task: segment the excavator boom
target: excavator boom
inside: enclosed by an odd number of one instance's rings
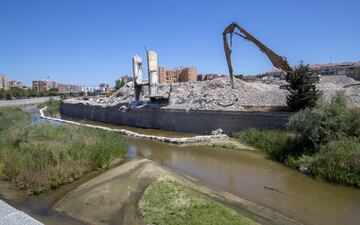
[[[285,73],[283,74],[286,74],[294,70],[293,69],[288,63],[287,60],[283,57],[278,55],[270,49],[249,33],[243,28],[235,22],[234,22],[225,28],[223,35],[224,49],[225,53],[230,77],[232,87],[234,87],[233,78],[233,68],[231,59],[232,43],[232,38],[233,34],[235,34],[255,44],[269,59],[273,65],[275,67],[279,69]],[[228,35],[230,35],[230,44],[229,46],[228,39]],[[238,32],[236,30],[237,28]]]

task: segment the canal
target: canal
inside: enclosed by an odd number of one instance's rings
[[[360,189],[327,183],[302,174],[270,159],[263,152],[246,150],[234,150],[204,146],[180,146],[131,138],[127,138],[129,146],[128,159],[145,158],[159,162],[172,169],[196,179],[204,184],[224,190],[245,199],[278,212],[305,224],[326,224],[330,225],[345,224],[359,224],[360,218]],[[148,133],[166,136],[188,136],[191,134],[180,134],[172,132],[134,128],[129,128],[141,133]],[[44,196],[34,197],[28,205],[34,204],[34,198],[48,199],[53,198],[71,190],[71,185]],[[30,110],[34,121],[41,122],[37,118],[37,110]],[[119,126],[89,121],[83,122],[113,127]],[[55,216],[62,217],[57,214],[49,214],[48,217]],[[77,120],[73,118],[66,117],[66,119]]]

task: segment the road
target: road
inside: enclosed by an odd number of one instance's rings
[[[36,98],[23,99],[13,100],[0,100],[0,107],[13,106],[18,106],[33,105],[41,103],[46,101],[50,99],[50,97],[40,97]],[[53,98],[57,99],[60,97],[54,97]]]

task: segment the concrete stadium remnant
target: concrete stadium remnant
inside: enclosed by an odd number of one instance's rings
[[[158,83],[159,85],[158,76],[158,67],[157,52],[153,51],[147,51],[147,56],[148,78],[148,82],[142,82],[142,61],[141,57],[137,55],[133,56],[133,73],[134,83],[135,99],[136,103],[140,101],[140,95],[142,91],[142,86],[148,85],[149,90],[148,95],[144,96],[150,100],[150,103],[157,105],[164,105],[168,104],[168,96],[158,95]]]
[[[278,55],[270,49],[249,33],[243,28],[235,22],[233,22],[225,28],[222,34],[223,36],[223,41],[224,49],[228,66],[230,79],[232,87],[234,88],[233,76],[233,68],[231,59],[232,45],[232,39],[233,33],[255,44],[269,59],[273,65],[275,67],[281,70],[285,75],[294,70],[287,62],[286,58]],[[230,44],[229,46],[228,39],[228,34],[230,37]],[[240,32],[235,31],[236,29]]]
[[[158,67],[157,52],[153,51],[147,51],[147,57],[148,71],[149,89],[149,95],[152,96],[156,95],[157,93],[158,75]]]
[[[139,101],[143,83],[142,80],[142,59],[140,56],[136,55],[132,57],[133,69],[133,79],[135,94],[135,101]]]

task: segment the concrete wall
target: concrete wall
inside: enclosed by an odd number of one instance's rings
[[[106,107],[64,103],[61,107],[61,114],[73,117],[84,119],[116,124],[145,128],[160,129],[180,132],[184,132],[204,134],[208,134],[213,130],[219,128],[223,129],[226,134],[250,128],[284,129],[290,113],[282,112],[238,112],[216,111],[191,111],[187,112],[183,110],[165,110],[143,109],[130,110],[125,112],[121,112],[115,107]]]

